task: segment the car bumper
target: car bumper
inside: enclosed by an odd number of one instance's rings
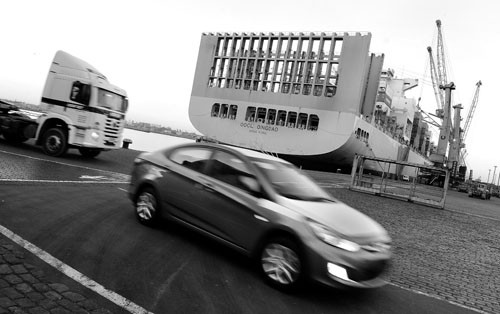
[[[378,252],[370,252],[363,249],[357,252],[350,252],[336,248],[318,240],[313,245],[309,245],[307,250],[308,262],[307,266],[310,274],[311,279],[326,285],[339,288],[344,288],[348,287],[355,288],[373,288],[380,287],[386,284],[385,275],[390,265],[391,252],[387,250]]]

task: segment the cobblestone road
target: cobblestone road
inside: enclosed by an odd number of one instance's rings
[[[45,273],[41,268],[27,262],[25,254],[29,254],[18,248],[19,247],[0,235],[0,313],[26,313],[37,314],[52,313],[56,314],[71,313],[89,313],[100,314],[111,313],[109,310],[102,308],[95,302],[79,293],[73,291],[65,284],[52,282],[46,277]]]
[[[468,210],[471,214],[449,210],[441,210],[405,202],[350,191],[346,189],[334,189],[330,192],[340,199],[372,217],[386,228],[393,238],[393,259],[389,278],[390,282],[401,287],[421,292],[438,298],[469,307],[488,313],[500,313],[500,219],[481,216],[478,208],[463,209]],[[500,198],[491,198],[489,205],[497,205],[498,214],[500,218]],[[456,197],[467,197],[452,191]],[[474,199],[478,202],[486,202],[482,200]]]
[[[383,225],[393,237],[394,258],[389,277],[391,284],[425,294],[486,313],[500,313],[500,199],[492,198],[488,204],[494,210],[485,216],[476,208],[462,205],[459,211],[453,208],[442,210],[390,199],[349,191],[344,178],[339,179],[333,174],[321,174],[321,185],[328,189],[338,198],[372,217]],[[52,282],[36,264],[28,262],[31,255],[0,235],[0,313],[109,313],[109,310],[101,307],[92,299],[57,281]],[[0,173],[0,180],[54,180],[77,181],[87,180],[120,181],[126,180],[127,176],[105,171],[82,167],[78,174],[65,172],[63,164],[44,162],[30,162],[20,165],[15,154],[2,154]],[[461,195],[455,194],[456,204],[460,204]],[[481,204],[482,200],[473,200],[471,204]],[[19,173],[32,173],[25,177]]]

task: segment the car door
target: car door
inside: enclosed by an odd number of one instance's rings
[[[255,191],[260,189],[258,180],[250,171],[249,165],[237,155],[221,150],[216,150],[209,164],[205,185],[211,193],[206,197],[203,209],[198,213],[206,229],[218,237],[235,245],[244,250],[249,250],[265,229],[269,227],[269,221],[259,213],[258,206],[260,196]]]
[[[208,192],[201,188],[200,181],[205,175],[203,174],[205,170],[213,150],[206,147],[189,146],[178,148],[168,153],[167,157],[172,163],[167,167],[168,169],[161,184],[162,193],[161,198],[166,204],[171,215],[176,218],[186,222],[197,226],[201,225],[197,214],[204,206]]]

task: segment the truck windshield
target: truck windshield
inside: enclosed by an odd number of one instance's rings
[[[108,108],[112,110],[121,112],[125,112],[127,108],[127,99],[123,96],[117,94],[103,89],[98,89],[97,105],[101,107]]]

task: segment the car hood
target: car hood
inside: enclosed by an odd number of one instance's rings
[[[389,239],[387,232],[381,225],[371,218],[355,209],[339,201],[332,202],[326,201],[321,202],[313,201],[307,201],[284,198],[284,205],[306,217],[324,225],[336,232],[347,237],[360,239],[368,237],[371,238]]]

